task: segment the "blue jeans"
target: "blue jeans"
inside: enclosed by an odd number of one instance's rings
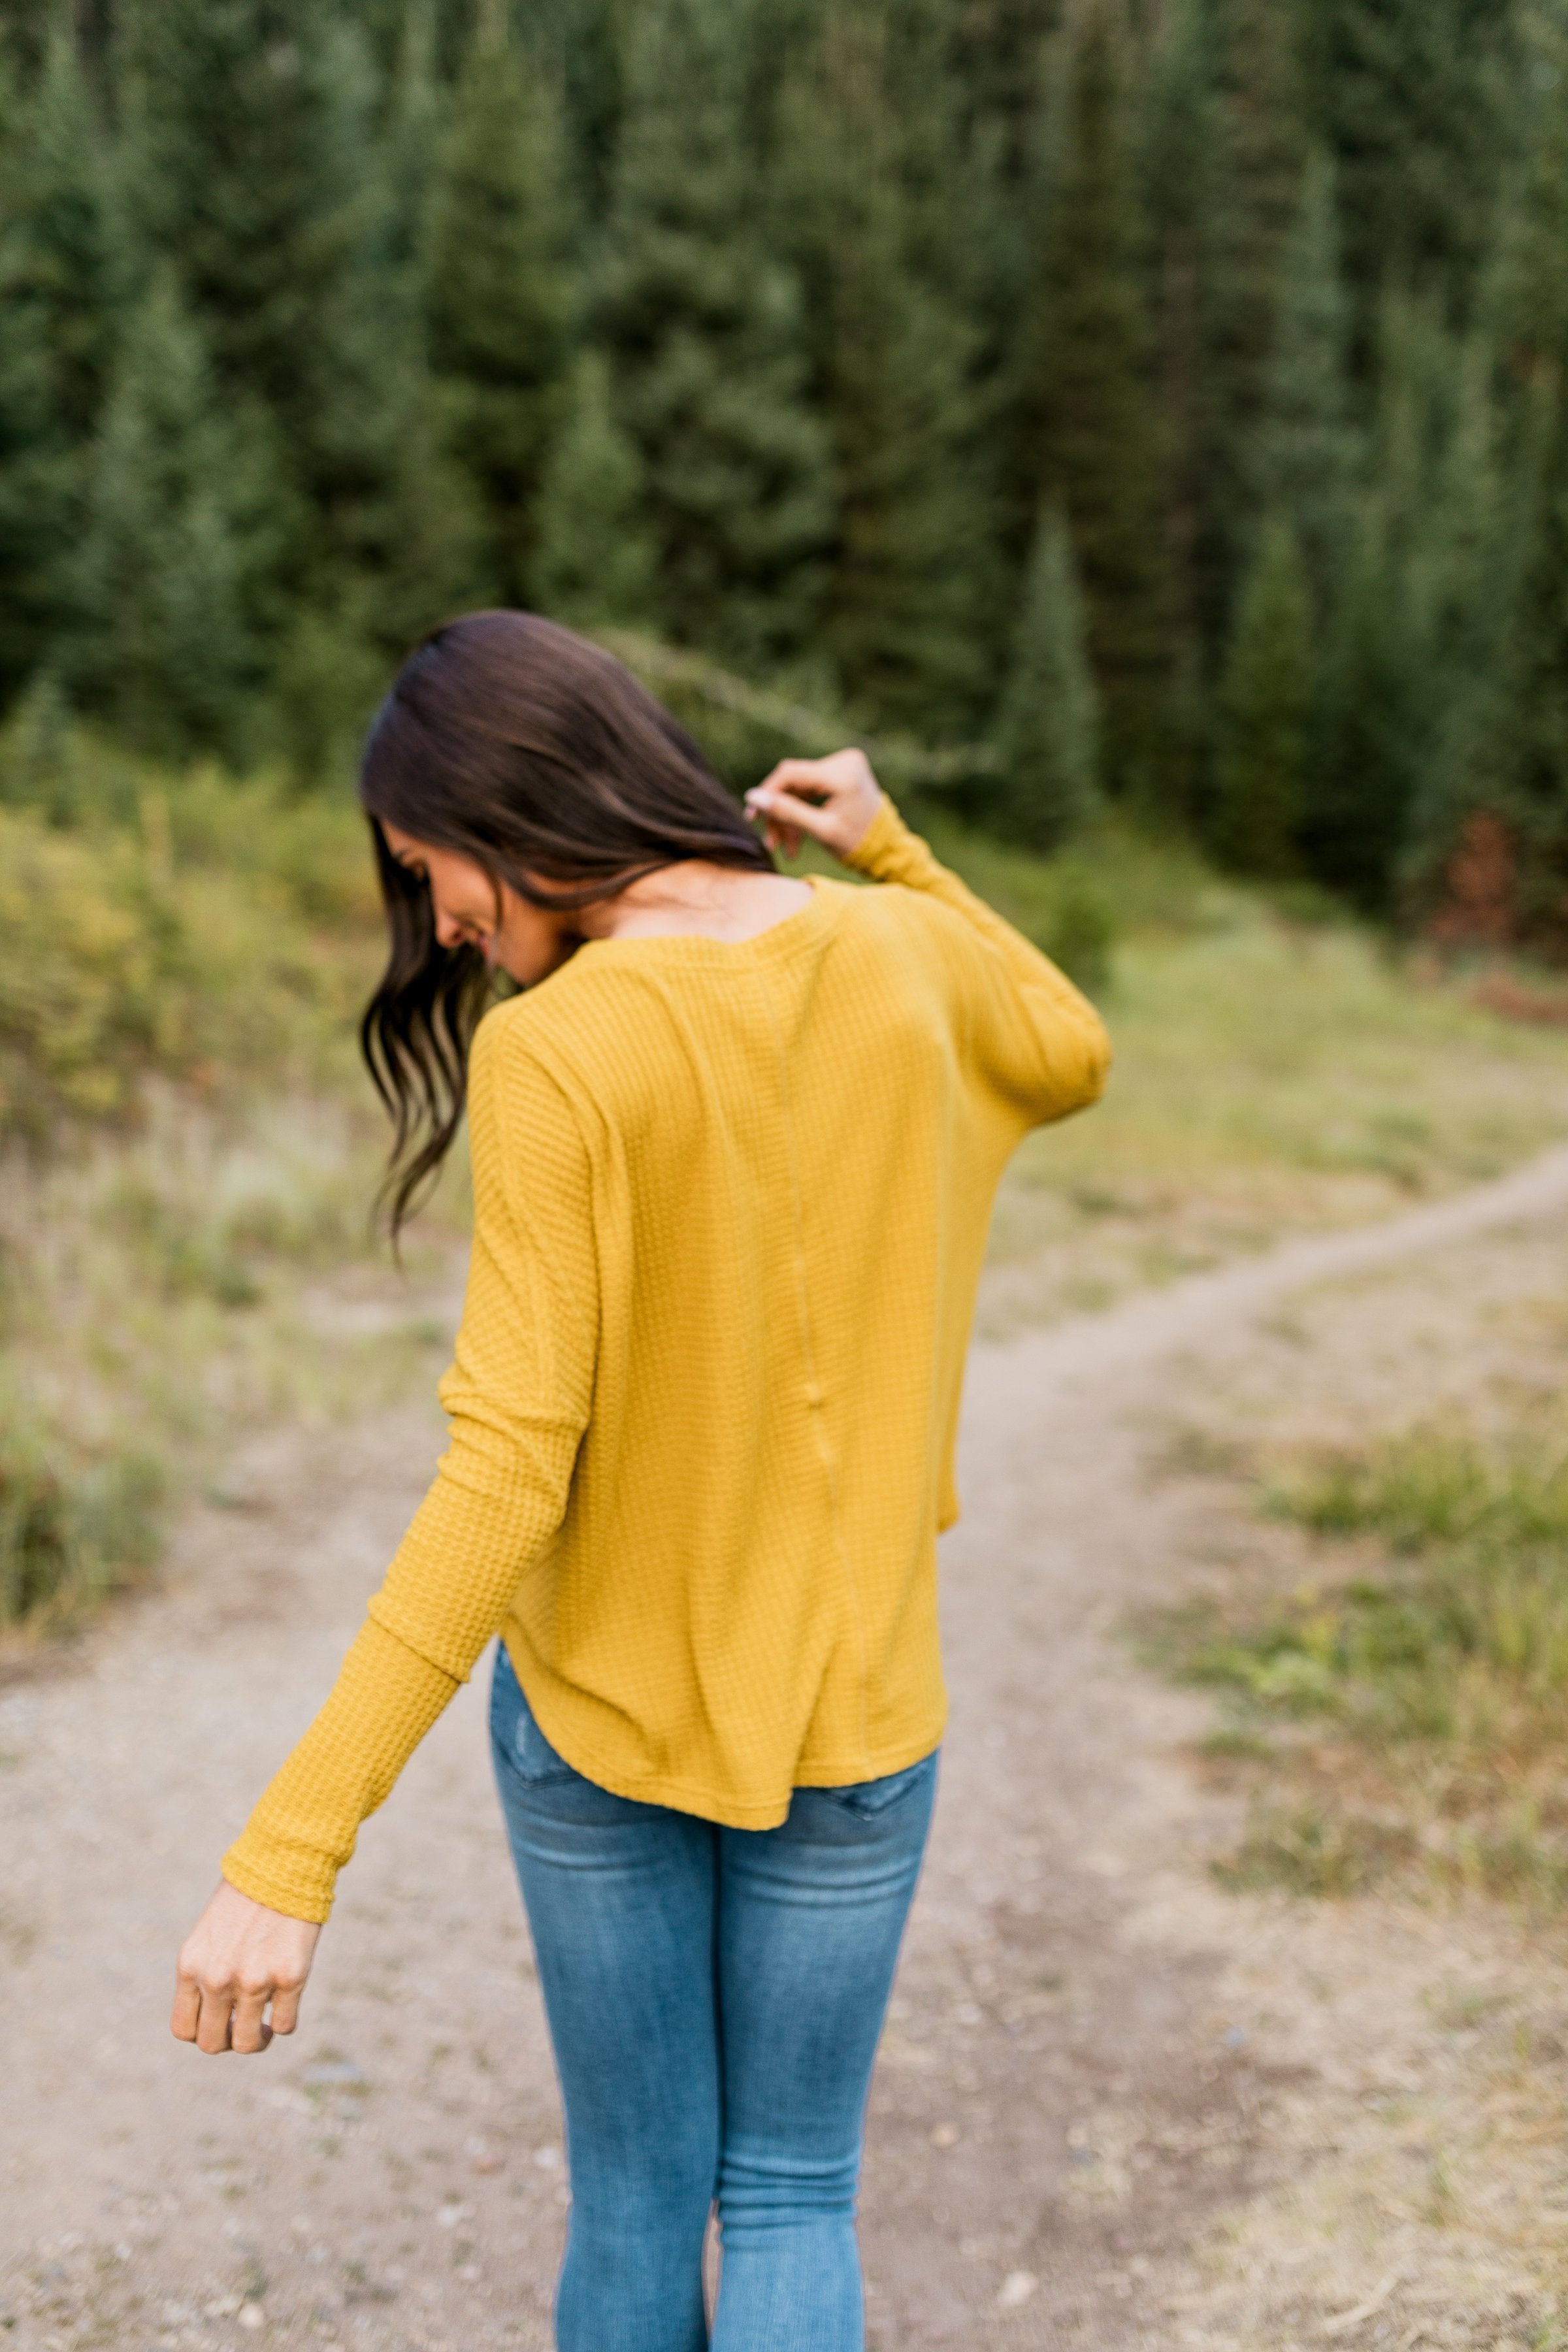
[[[861,2352],[865,2331],[854,2215],[866,2098],[900,1940],[919,1872],[935,1795],[937,1756],[883,1779],[845,1788],[796,1790],[784,1824],[748,1832],[606,1792],[568,1766],[539,1731],[503,1646],[494,1670],[490,1727],[499,1788],[529,1918],[563,2096],[573,2205],[555,2312],[559,2352],[700,2352],[710,2344],[700,2273],[705,2228],[716,2200],[724,2251],[711,2352]]]

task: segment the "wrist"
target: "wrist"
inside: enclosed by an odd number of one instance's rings
[[[883,792],[876,808],[855,844],[843,853],[843,864],[875,879],[900,844],[910,836],[890,797]]]

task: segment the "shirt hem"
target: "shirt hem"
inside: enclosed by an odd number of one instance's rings
[[[945,1705],[932,1724],[902,1740],[851,1757],[804,1759],[795,1764],[791,1780],[780,1797],[748,1801],[682,1781],[666,1774],[636,1776],[600,1758],[569,1730],[560,1738],[551,1719],[552,1703],[539,1704],[519,1656],[508,1641],[507,1649],[530,1708],[550,1745],[574,1770],[610,1794],[709,1820],[718,1826],[761,1831],[779,1826],[786,1820],[794,1788],[843,1788],[889,1776],[924,1760],[940,1746],[946,1724]]]

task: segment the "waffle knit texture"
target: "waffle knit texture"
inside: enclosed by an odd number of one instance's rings
[[[456,1360],[440,1384],[450,1444],[322,1710],[268,1788],[222,1867],[234,1885],[280,1913],[323,1920],[359,1828],[499,1630],[544,1737],[575,1769],[611,1791],[744,1829],[782,1822],[795,1786],[839,1786],[901,1770],[939,1744],[946,1715],[937,1624],[935,1535],[957,1516],[952,1469],[964,1354],[995,1185],[1025,1131],[1090,1103],[1103,1087],[1110,1050],[1099,1016],[1058,970],[943,868],[886,801],[850,863],[883,888],[818,879],[803,910],[744,943],[682,935],[588,941],[547,982],[489,1012],[476,1034],[468,1072],[475,1237]]]

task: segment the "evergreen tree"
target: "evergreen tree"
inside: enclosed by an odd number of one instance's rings
[[[1363,349],[1375,330],[1377,302],[1387,283],[1430,282],[1463,305],[1491,243],[1500,184],[1517,143],[1515,133],[1525,11],[1497,0],[1303,0],[1313,124],[1339,158],[1350,281],[1359,302]]]
[[[49,355],[51,404],[66,440],[79,447],[92,431],[104,394],[111,359],[123,266],[116,252],[111,214],[112,183],[106,165],[104,139],[75,43],[58,27],[49,38],[39,82],[22,123],[18,173],[10,192],[19,239],[15,275],[8,281],[8,303],[29,303],[40,314]]]
[[[1515,606],[1521,634],[1507,652],[1510,726],[1502,739],[1489,732],[1480,747],[1491,774],[1472,779],[1471,806],[1502,803],[1516,819],[1523,860],[1521,919],[1533,939],[1560,957],[1568,944],[1568,610],[1563,584],[1568,574],[1568,425],[1560,410],[1544,432],[1538,477],[1540,488]],[[1504,742],[1514,755],[1504,767],[1498,755]],[[1493,779],[1502,791],[1485,789]]]
[[[1429,712],[1415,707],[1421,688],[1431,683],[1419,635],[1398,599],[1407,582],[1394,543],[1386,500],[1372,495],[1361,511],[1322,648],[1310,763],[1298,831],[1303,856],[1316,878],[1369,911],[1384,910],[1405,835],[1412,793],[1424,751],[1430,748]]]
[[[931,734],[974,732],[994,684],[990,656],[996,597],[992,525],[972,368],[974,335],[921,263],[918,198],[910,193],[903,122],[890,86],[892,28],[886,13],[859,2],[829,9],[814,71],[794,89],[783,149],[803,167],[788,188],[816,323],[819,402],[833,439],[837,493],[826,635],[842,691],[878,719]]]
[[[831,518],[828,447],[806,399],[805,344],[797,282],[763,243],[754,150],[740,136],[744,113],[746,14],[731,0],[648,0],[632,26],[623,122],[599,310],[621,417],[641,451],[658,555],[658,617],[675,636],[752,663],[800,652],[820,609],[821,559]]]
[[[1027,847],[1052,850],[1092,816],[1099,803],[1099,700],[1087,655],[1085,617],[1066,520],[1059,509],[1044,512],[1038,525],[999,716],[998,737],[1006,769],[1005,814],[1010,829]]]
[[[566,360],[569,299],[558,177],[557,131],[544,86],[510,47],[492,10],[465,64],[434,184],[426,250],[426,299],[430,351],[447,445],[469,482],[483,525],[490,593],[502,603],[521,603],[528,573],[532,508],[561,397]]]
[[[1134,164],[1118,58],[1106,7],[1093,13],[1072,58],[1058,183],[1045,222],[1036,314],[1020,408],[1033,442],[1040,497],[1064,509],[1070,527],[1088,608],[1091,658],[1102,699],[1105,773],[1111,790],[1155,807],[1160,802],[1170,662],[1161,506],[1161,454]]]
[[[0,47],[8,68],[16,67],[26,79],[32,79],[42,61],[59,12],[47,0],[0,0]]]
[[[380,162],[384,191],[379,208],[389,268],[417,283],[426,222],[446,116],[447,93],[438,76],[437,60],[437,27],[434,0],[405,0],[390,71],[390,89],[385,125],[380,143]]]
[[[1238,871],[1282,878],[1300,869],[1299,836],[1305,800],[1309,718],[1313,687],[1310,597],[1290,525],[1272,516],[1264,526],[1257,556],[1239,599],[1235,629],[1219,691],[1219,727],[1213,837],[1216,853]]]
[[[375,141],[375,84],[369,54],[356,28],[299,0],[129,0],[123,68],[130,144],[128,176],[133,212],[148,247],[175,266],[185,299],[210,351],[220,396],[254,442],[277,453],[279,509],[293,526],[279,588],[287,607],[334,612],[395,650],[457,599],[472,581],[470,507],[433,445],[415,310],[394,270]]]
[[[573,378],[572,405],[545,467],[538,506],[531,578],[532,600],[541,611],[573,626],[648,625],[654,598],[654,551],[643,520],[641,465],[636,446],[616,422],[611,410],[607,368],[600,352],[583,353]]]
[[[449,79],[471,31],[475,12],[474,0],[340,0],[340,13],[351,20],[365,37],[379,71],[390,78],[397,73],[412,45],[419,50],[433,74],[443,81]]]
[[[1259,515],[1255,449],[1268,404],[1279,339],[1279,308],[1287,248],[1298,224],[1306,151],[1297,10],[1283,0],[1207,0],[1204,47],[1209,76],[1213,147],[1205,170],[1195,245],[1195,430],[1192,471],[1197,503],[1194,554],[1202,635],[1210,649],[1224,644],[1241,573],[1257,540]]]
[[[1343,558],[1353,517],[1356,457],[1346,377],[1348,317],[1338,266],[1338,229],[1332,160],[1321,150],[1310,157],[1304,173],[1300,215],[1285,254],[1272,360],[1258,454],[1258,493],[1266,509],[1289,518],[1321,613],[1326,608]]]
[[[68,455],[61,446],[49,396],[49,353],[42,319],[35,306],[12,299],[8,284],[16,261],[11,236],[0,241],[0,301],[6,312],[5,332],[0,338],[0,708],[10,701],[37,666],[47,658],[62,618],[57,559],[71,520],[73,478]]]
[[[1385,910],[1396,892],[1420,897],[1448,855],[1468,812],[1500,806],[1514,733],[1510,679],[1521,558],[1531,536],[1518,488],[1500,475],[1489,352],[1477,338],[1467,346],[1455,338],[1436,302],[1393,296],[1384,304],[1377,352],[1380,392],[1373,459],[1324,650],[1316,758],[1302,840],[1315,873],[1366,908]]]
[[[1188,678],[1197,681],[1205,673],[1204,633],[1206,617],[1199,574],[1199,538],[1204,502],[1199,295],[1199,243],[1209,215],[1208,190],[1220,129],[1210,0],[1176,0],[1165,16],[1151,63],[1143,114],[1141,161],[1144,206],[1154,230],[1154,310],[1159,352],[1159,398],[1163,431],[1165,521],[1171,624],[1176,663]]]
[[[352,278],[367,246],[366,189],[374,186],[369,61],[350,30],[299,0],[129,0],[123,39],[122,84],[130,139],[128,179],[132,212],[149,249],[174,264],[226,393],[263,400],[274,412],[308,476],[330,471],[326,450],[338,436],[338,410],[364,392],[357,364],[341,377],[345,326],[352,340],[359,304]]]
[[[1503,238],[1489,301],[1491,332],[1507,362],[1510,415],[1502,441],[1503,510],[1510,520],[1511,572],[1492,672],[1501,685],[1486,734],[1471,729],[1470,805],[1500,807],[1513,823],[1523,860],[1521,915],[1531,931],[1559,952],[1568,941],[1568,599],[1563,583],[1568,578],[1568,26],[1559,22],[1543,33],[1537,59],[1541,100],[1523,185]],[[1457,824],[1467,812],[1456,794],[1447,814]]]
[[[962,309],[990,265],[978,252],[961,209],[974,185],[963,118],[968,101],[957,80],[963,23],[948,0],[868,0],[864,9],[836,0],[834,14],[840,30],[870,33],[879,56],[882,106],[900,132],[897,152],[910,258],[925,281],[942,286]]]
[[[47,42],[37,86],[27,102],[9,101],[10,134],[0,167],[0,303],[6,323],[0,343],[0,700],[16,689],[70,620],[68,584],[61,555],[76,540],[87,449],[105,394],[119,291],[101,140],[74,43],[58,29]]]
[[[79,689],[107,712],[128,740],[144,749],[178,752],[199,743],[234,749],[241,738],[244,700],[258,680],[258,650],[247,624],[247,570],[260,521],[254,495],[247,501],[244,455],[225,429],[196,329],[182,310],[171,276],[163,271],[130,321],[95,457],[89,499],[90,524],[80,555],[79,596],[84,620],[72,667]]]
[[[1049,37],[1058,27],[1060,13],[1055,0],[993,0],[989,8],[963,16],[953,27],[954,46],[950,70],[960,89],[968,127],[975,131],[998,168],[1002,183],[1019,199],[1027,186],[1030,153],[1038,106],[1040,61]]]
[[[1516,573],[1517,520],[1499,466],[1489,351],[1453,333],[1442,301],[1391,291],[1383,305],[1373,355],[1379,395],[1368,428],[1368,456],[1322,635],[1310,782],[1300,839],[1312,872],[1366,908],[1384,910],[1431,858],[1416,845],[1444,831],[1468,743],[1501,745],[1510,730],[1493,698],[1507,667],[1505,641]],[[1482,698],[1489,709],[1486,727],[1477,731]]]
[[[527,9],[514,11],[529,62],[558,95],[563,121],[565,175],[573,208],[595,226],[601,224],[611,197],[624,101],[624,81],[633,10],[628,0],[531,0]],[[773,0],[782,18],[786,15],[778,0]]]
[[[941,197],[953,254],[938,276],[962,304],[974,340],[970,378],[994,454],[989,471],[1002,583],[1019,571],[1032,541],[1039,452],[1032,436],[1005,429],[1009,389],[1019,374],[1019,323],[1029,315],[1043,150],[1041,125],[1049,39],[1059,13],[1055,0],[993,0],[986,8],[948,13],[953,56],[938,86],[948,91],[948,163],[941,174]]]

